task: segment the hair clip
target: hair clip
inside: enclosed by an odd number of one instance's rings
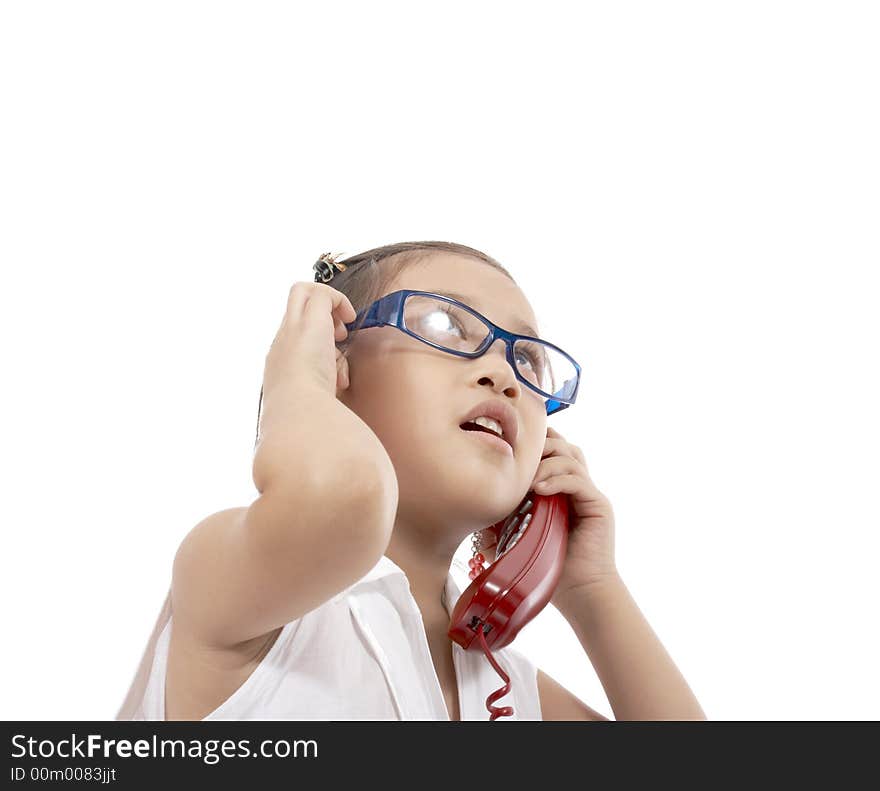
[[[312,267],[315,272],[314,282],[322,282],[327,283],[333,278],[337,271],[341,272],[346,270],[347,266],[343,263],[335,261],[333,255],[329,252],[321,255]]]

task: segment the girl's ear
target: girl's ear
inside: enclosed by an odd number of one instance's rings
[[[348,358],[337,347],[336,352],[336,365],[337,373],[336,394],[337,398],[341,392],[347,389],[350,385]]]

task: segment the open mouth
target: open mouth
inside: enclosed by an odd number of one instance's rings
[[[475,438],[500,449],[512,454],[512,448],[509,442],[492,430],[478,424],[471,422],[461,424],[460,429],[468,433],[475,435]]]

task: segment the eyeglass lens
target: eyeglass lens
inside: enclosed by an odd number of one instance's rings
[[[492,329],[471,312],[451,303],[431,297],[410,293],[404,302],[404,324],[409,331],[421,338],[451,351],[471,353],[477,351]],[[516,340],[513,347],[513,355],[518,370],[522,377],[548,397],[559,395],[569,396],[577,381],[577,370],[568,358],[551,347],[539,341]]]

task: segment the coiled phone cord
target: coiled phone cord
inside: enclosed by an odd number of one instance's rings
[[[491,715],[489,719],[493,721],[499,717],[513,715],[514,711],[512,706],[499,707],[491,705],[497,700],[507,694],[510,690],[511,686],[509,677],[500,666],[492,655],[485,638],[483,628],[478,628],[476,631],[482,647],[489,661],[495,670],[505,682],[504,686],[500,688],[488,696],[486,700],[486,706]]]

